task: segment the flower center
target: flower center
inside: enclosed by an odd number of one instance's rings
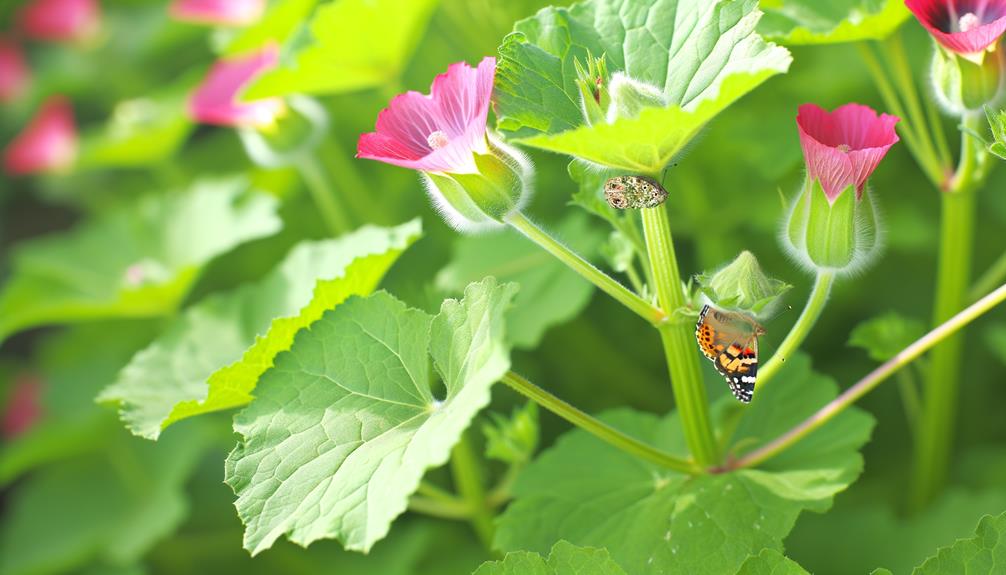
[[[961,32],[968,32],[981,26],[981,22],[978,16],[975,13],[969,12],[960,17],[958,27]]]
[[[851,149],[852,148],[848,145],[844,144],[839,145],[835,147],[840,151],[844,153],[849,153]]]
[[[449,144],[449,140],[447,136],[444,132],[438,130],[433,132],[427,137],[427,141],[430,147],[434,150],[441,149]]]

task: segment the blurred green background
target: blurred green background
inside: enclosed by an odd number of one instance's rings
[[[343,552],[336,542],[319,542],[304,550],[284,540],[253,559],[241,548],[241,531],[220,462],[235,442],[226,412],[173,426],[157,444],[130,436],[110,409],[96,405],[93,398],[169,319],[95,321],[81,326],[39,328],[18,334],[0,346],[0,397],[9,397],[15,381],[30,375],[43,381],[43,421],[34,433],[6,439],[0,449],[0,573],[242,573],[437,574],[468,573],[489,557],[467,525],[408,514],[368,556]],[[184,116],[184,98],[234,34],[169,21],[162,2],[134,0],[102,1],[105,33],[95,46],[28,45],[34,79],[28,96],[0,110],[0,142],[9,142],[48,94],[68,94],[74,103],[89,165],[71,175],[0,179],[0,279],[9,272],[11,250],[25,240],[66,228],[138,196],[170,194],[207,175],[249,174],[255,185],[281,200],[282,232],[243,244],[211,262],[185,300],[187,304],[262,276],[300,239],[326,237],[325,227],[295,172],[254,167],[233,130],[189,125]],[[791,73],[773,79],[716,119],[668,175],[670,212],[684,274],[694,274],[723,264],[744,249],[754,252],[767,272],[796,286],[785,298],[794,309],[770,321],[761,349],[770,353],[799,313],[811,280],[786,259],[776,240],[785,198],[802,182],[803,167],[794,119],[799,103],[814,102],[828,109],[853,101],[884,108],[853,46],[795,48]],[[826,515],[803,514],[786,542],[787,554],[816,574],[864,573],[881,564],[901,573],[955,538],[970,534],[981,515],[1006,511],[1006,428],[1001,410],[1006,401],[1006,310],[997,310],[969,328],[952,487],[928,510],[907,518],[901,506],[910,468],[911,442],[895,382],[887,383],[861,403],[879,421],[865,452],[865,473]],[[414,306],[435,310],[443,296],[434,278],[450,260],[458,237],[433,211],[416,177],[407,170],[352,159],[358,134],[371,130],[377,114],[401,87],[426,92],[433,77],[455,61],[475,62],[492,53],[514,23],[547,3],[541,1],[443,0],[434,7],[400,69],[379,86],[320,98],[333,119],[320,155],[358,223],[396,224],[421,215],[426,236],[395,265],[383,287]],[[934,285],[939,199],[902,144],[894,148],[871,180],[886,230],[886,252],[873,268],[838,283],[831,302],[805,346],[817,369],[847,387],[877,364],[847,341],[856,324],[891,311],[928,323]],[[588,412],[624,405],[661,414],[673,406],[658,338],[614,302],[597,294],[576,318],[549,329],[536,348],[514,351],[515,370]],[[565,157],[532,152],[539,177],[530,214],[551,227],[576,208],[567,205],[576,185],[567,177]],[[975,269],[981,271],[1002,252],[1006,222],[1006,171],[998,170],[980,197]],[[97,142],[108,119],[130,115],[127,102],[139,99],[158,107],[142,130],[159,135],[143,146],[101,154]],[[915,69],[923,79],[931,46],[913,20],[903,29]],[[543,447],[569,426],[543,413]],[[520,402],[507,389],[495,390],[494,411],[507,412]],[[0,29],[10,28],[17,1],[0,6]],[[374,46],[385,41],[378,26],[360,22]],[[724,385],[709,388],[714,397],[727,392]],[[607,234],[604,222],[589,219],[591,225]],[[94,253],[95,266],[110,254]]]

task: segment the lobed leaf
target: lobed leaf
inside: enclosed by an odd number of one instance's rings
[[[508,553],[503,560],[487,562],[477,569],[473,575],[625,575],[625,571],[612,560],[607,550],[581,547],[573,545],[566,541],[559,541],[552,548],[547,560],[537,553],[522,551]]]
[[[766,38],[787,45],[805,45],[828,44],[885,39],[900,27],[911,15],[903,0],[762,0],[759,7],[766,13],[757,30]]]
[[[952,545],[941,549],[913,571],[913,575],[948,575],[962,573],[973,575],[991,575],[1002,572],[1006,564],[1006,512],[996,516],[986,516],[980,521],[972,538],[959,540]]]
[[[804,569],[798,564],[780,553],[779,551],[772,549],[764,549],[759,554],[750,557],[743,563],[737,575],[811,575]]]
[[[500,285],[491,278],[469,286],[462,301],[446,300],[435,317],[406,305],[384,292],[348,300],[299,333],[289,351],[280,355],[258,384],[256,400],[235,417],[235,430],[243,437],[226,462],[226,480],[237,496],[236,508],[246,527],[244,545],[253,555],[269,547],[282,533],[303,546],[321,538],[338,538],[347,549],[366,551],[387,534],[392,521],[406,509],[408,497],[415,491],[426,469],[446,463],[451,449],[477,412],[490,401],[490,386],[509,369],[508,351],[503,341],[503,313],[517,289],[513,284]],[[446,389],[440,398],[434,394],[429,367],[429,356]]]
[[[339,239],[300,243],[273,272],[256,284],[243,286],[231,292],[215,295],[185,311],[154,343],[138,354],[98,399],[119,405],[121,417],[133,433],[153,440],[172,423],[192,416],[244,405],[251,401],[255,385],[277,354],[289,348],[296,332],[320,318],[323,312],[336,306],[352,295],[365,295],[373,291],[392,264],[421,235],[418,219],[394,228],[364,227]]]

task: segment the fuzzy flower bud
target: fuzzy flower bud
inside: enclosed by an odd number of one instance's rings
[[[1004,57],[1002,49],[985,55],[977,62],[941,47],[937,46],[932,61],[930,74],[937,100],[948,113],[957,116],[980,110],[987,104],[999,100],[1003,91],[1004,77]]]
[[[613,77],[609,87],[611,101],[607,113],[607,122],[613,123],[620,118],[635,118],[646,108],[666,106],[666,100],[662,92],[659,88],[637,80],[621,72],[617,72]]]
[[[762,270],[755,256],[750,251],[743,251],[729,264],[714,272],[708,272],[698,275],[695,279],[702,291],[716,307],[746,312],[757,317],[770,309],[780,296],[789,290],[792,286],[780,280],[768,277]]]
[[[435,78],[429,96],[412,91],[399,95],[378,116],[375,132],[363,134],[358,141],[357,157],[371,159],[419,171],[434,203],[450,224],[458,230],[470,232],[502,227],[505,216],[521,209],[530,196],[534,169],[523,154],[500,141],[488,131],[486,124],[495,71],[495,58],[485,58],[476,69],[463,62],[450,65],[447,72]]]
[[[606,111],[610,103],[610,98],[607,86],[609,80],[605,56],[595,58],[588,52],[586,69],[578,60],[574,60],[577,77],[576,83],[581,95],[581,108],[587,125],[603,124],[606,120]]]
[[[797,121],[808,174],[802,190],[790,209],[783,238],[792,256],[807,268],[851,272],[866,266],[878,251],[879,230],[872,198],[865,193],[867,180],[892,145],[898,141],[894,126],[900,119],[886,114],[880,115],[866,106],[848,104],[829,113],[815,105],[800,106]]]

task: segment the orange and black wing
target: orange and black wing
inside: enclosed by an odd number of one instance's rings
[[[714,313],[709,305],[705,305],[700,313],[696,328],[696,338],[700,349],[705,356],[713,362],[715,367],[724,377],[733,395],[743,403],[748,403],[752,400],[758,367],[757,337],[748,337],[746,341],[735,341],[736,334],[708,314]]]

